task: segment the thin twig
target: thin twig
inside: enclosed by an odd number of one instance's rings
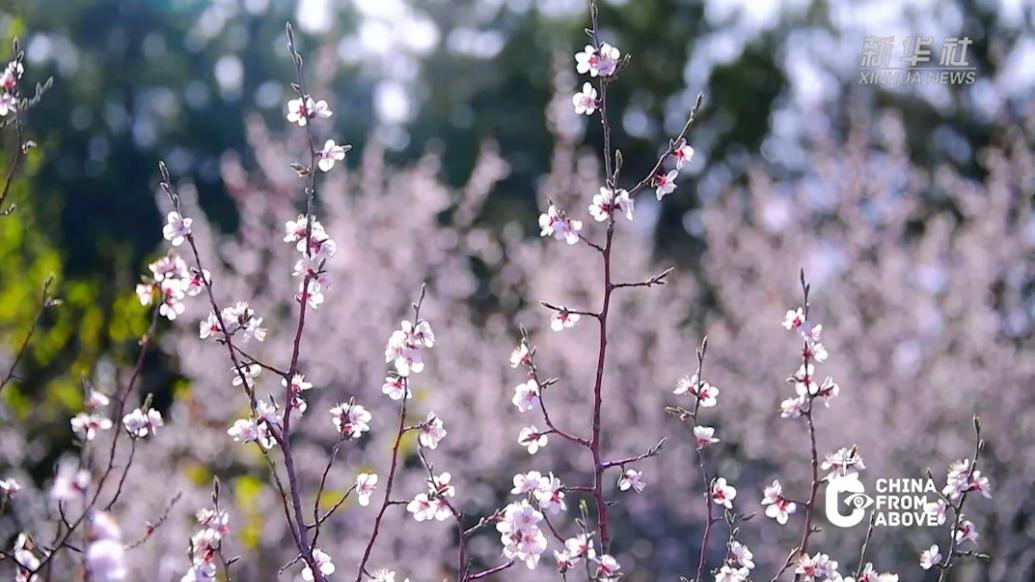
[[[8,370],[4,377],[0,382],[0,392],[15,378],[15,374],[17,367],[24,356],[42,318],[45,311],[49,306],[54,305],[55,299],[50,295],[49,291],[54,278],[52,274],[44,281],[40,305],[29,329],[14,357]]]

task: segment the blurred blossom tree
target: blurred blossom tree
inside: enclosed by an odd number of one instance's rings
[[[53,457],[70,443],[65,410],[81,407],[80,374],[108,382],[146,326],[145,312],[127,292],[139,264],[156,249],[164,213],[156,211],[154,165],[160,157],[184,180],[198,229],[212,229],[206,254],[237,259],[212,266],[238,291],[265,284],[256,301],[282,325],[286,281],[265,281],[264,265],[286,260],[283,249],[269,248],[271,216],[283,216],[291,197],[282,136],[268,133],[264,120],[282,123],[291,65],[280,41],[283,21],[297,17],[307,44],[314,87],[337,111],[327,125],[363,152],[363,169],[328,187],[329,224],[348,251],[341,287],[361,293],[376,283],[394,294],[360,298],[349,308],[349,330],[327,320],[314,325],[327,340],[316,379],[365,390],[382,370],[337,368],[338,346],[382,336],[380,316],[398,308],[425,277],[435,285],[440,305],[428,307],[466,352],[443,359],[433,377],[444,386],[462,371],[476,378],[453,394],[419,394],[443,410],[458,409],[487,420],[499,411],[496,387],[507,382],[497,347],[513,342],[507,320],[533,323],[528,302],[551,291],[589,294],[590,269],[546,264],[544,251],[528,242],[546,198],[580,203],[599,186],[599,127],[571,115],[570,47],[584,45],[584,2],[559,0],[424,2],[231,0],[13,0],[0,7],[0,31],[25,38],[28,65],[40,79],[52,73],[57,83],[30,126],[43,150],[32,153],[12,196],[21,210],[0,224],[0,331],[11,351],[32,321],[43,279],[56,273],[65,306],[47,316],[18,382],[2,395],[18,426],[31,426],[31,448],[6,453],[12,465],[24,454],[48,475]],[[958,407],[991,399],[990,426],[1008,426],[1011,408],[1029,405],[1030,366],[1011,364],[1032,346],[1030,156],[1033,41],[1031,15],[1009,2],[899,3],[883,12],[855,3],[656,0],[602,2],[605,33],[636,61],[608,97],[623,116],[614,126],[630,175],[643,175],[702,89],[710,101],[695,129],[696,156],[681,187],[687,195],[639,203],[637,229],[629,234],[630,266],[646,272],[659,254],[693,269],[669,297],[628,306],[631,341],[614,365],[628,386],[654,387],[687,372],[684,322],[713,334],[714,374],[744,417],[720,420],[729,453],[750,463],[738,486],[757,494],[774,467],[799,460],[791,449],[763,450],[770,425],[757,419],[776,403],[757,396],[784,354],[769,345],[767,331],[789,274],[805,263],[829,299],[819,301],[833,330],[841,326],[844,385],[915,387],[912,406],[895,409],[881,390],[845,390],[858,406],[887,413],[882,430],[909,424],[905,437],[932,457],[961,453],[960,440],[946,429]],[[267,550],[254,567],[276,568],[283,532],[263,519],[279,501],[263,487],[261,457],[225,454],[216,445],[237,402],[206,402],[200,389],[227,390],[225,366],[198,356],[192,329],[169,334],[163,350],[148,361],[142,390],[157,392],[156,406],[181,427],[144,466],[186,489],[187,506],[201,507],[212,472],[227,473],[245,550]],[[863,35],[920,33],[970,35],[978,80],[973,86],[874,89],[857,85]],[[640,500],[616,545],[654,557],[651,574],[686,571],[682,545],[700,516],[663,494],[654,506]],[[1033,512],[1022,493],[1030,466],[1010,467],[1032,435],[989,452],[990,471],[1015,503],[982,534],[1001,542],[1008,559],[992,566],[995,579],[1004,579],[1007,560],[1030,573],[1029,534],[1017,531]],[[492,439],[513,440],[514,427],[490,426],[442,451],[452,466],[479,459],[456,476],[482,488],[473,503],[492,508],[497,496],[477,475],[498,481],[513,461]],[[445,542],[419,533],[397,541],[429,569],[439,566],[427,550]],[[831,418],[854,430],[868,451],[887,443],[860,416]],[[637,423],[660,424],[662,395],[628,403]],[[576,346],[556,345],[551,368],[564,370],[583,355]],[[315,471],[323,434],[302,442],[303,472]],[[140,492],[126,514],[142,521],[162,499]],[[882,549],[880,557],[895,562],[915,559],[912,542]],[[164,534],[169,545],[185,540],[183,520]],[[631,453],[643,448],[633,434],[613,444]],[[394,246],[403,234],[421,242],[417,251]],[[973,254],[1006,241],[989,262]],[[892,455],[908,460],[914,451],[898,444]],[[353,359],[375,361],[377,345]],[[494,549],[473,549],[487,565]],[[915,313],[918,323],[895,319],[902,312]]]

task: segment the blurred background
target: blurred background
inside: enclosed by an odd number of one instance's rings
[[[436,465],[454,473],[468,512],[485,513],[504,500],[514,471],[551,468],[576,482],[587,463],[559,441],[531,460],[515,443],[522,420],[508,403],[520,376],[505,365],[520,323],[530,327],[549,373],[561,378],[562,420],[582,428],[595,339],[589,325],[558,341],[535,302],[597,303],[595,256],[539,242],[536,218],[549,196],[580,216],[600,183],[600,125],[574,115],[569,98],[578,85],[572,55],[586,43],[587,9],[583,0],[2,0],[0,31],[24,44],[28,83],[54,77],[54,87],[28,117],[28,136],[38,142],[11,197],[19,209],[0,223],[0,362],[9,361],[34,316],[43,279],[54,272],[64,306],[47,314],[16,384],[3,392],[0,465],[42,491],[56,461],[73,447],[67,418],[82,408],[81,378],[111,387],[134,354],[147,315],[131,291],[147,262],[160,254],[164,204],[156,194],[158,159],[164,159],[185,192],[225,298],[251,300],[272,329],[262,353],[282,360],[290,318],[291,258],[275,234],[300,204],[299,184],[288,167],[305,149],[283,117],[292,72],[283,34],[285,21],[296,23],[312,93],[329,101],[335,113],[321,132],[354,145],[345,174],[329,176],[321,189],[321,217],[341,249],[337,287],[310,331],[319,341],[305,357],[307,372],[326,393],[314,410],[354,394],[384,419],[392,409],[379,393],[383,344],[423,280],[430,282],[428,316],[440,337],[419,401],[457,427]],[[663,411],[678,378],[693,371],[693,349],[705,333],[712,339],[711,381],[724,391],[711,420],[724,440],[712,459],[752,505],[773,477],[803,488],[807,459],[802,427],[775,414],[798,348],[779,326],[783,311],[798,301],[797,269],[808,273],[842,396],[818,423],[826,453],[857,442],[873,476],[921,476],[969,453],[971,414],[984,415],[995,500],[977,500],[973,513],[993,562],[957,571],[958,580],[1027,580],[1035,576],[1035,457],[1033,325],[1035,318],[1035,164],[1035,9],[1023,0],[822,2],[806,0],[601,0],[602,37],[633,57],[608,96],[627,182],[643,177],[703,91],[705,104],[690,139],[697,153],[673,197],[638,200],[636,223],[620,232],[622,278],[635,280],[674,264],[673,285],[621,298],[609,380],[613,453],[634,453],[668,435],[671,447],[644,467],[655,494],[619,502],[616,553],[633,580],[670,580],[696,566],[701,524],[689,438]],[[289,555],[262,459],[226,445],[225,427],[246,405],[231,389],[222,354],[197,343],[195,322],[207,312],[199,303],[174,325],[161,325],[161,349],[148,359],[141,391],[150,392],[172,426],[141,463],[168,485],[157,490],[141,478],[122,515],[143,524],[177,490],[185,495],[157,543],[134,551],[135,564],[158,564],[154,580],[178,580],[185,568],[190,512],[203,506],[213,474],[231,486],[245,580],[268,580]],[[895,60],[904,40],[914,35],[969,38],[973,84],[860,84],[865,38],[895,37]],[[411,523],[396,529],[375,557],[419,579],[441,579],[452,533]],[[915,559],[936,534],[923,528],[890,528],[876,532],[872,560],[910,581],[924,579]],[[792,530],[758,518],[744,528],[765,576],[794,544]],[[348,572],[369,517],[352,507],[337,526],[335,560]],[[820,547],[854,570],[862,530],[834,530],[821,534]],[[346,487],[355,467],[385,464],[384,430],[340,465]],[[316,423],[299,449],[312,457],[306,471],[321,470],[331,423]],[[1,521],[4,540],[47,514],[42,498]],[[498,543],[491,535],[477,539],[479,560],[492,564]],[[500,579],[541,580],[544,572],[514,571]],[[403,484],[419,490],[419,470]]]

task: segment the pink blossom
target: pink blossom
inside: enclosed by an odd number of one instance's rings
[[[540,386],[532,379],[515,387],[515,393],[512,402],[522,413],[530,410],[539,404]]]
[[[715,429],[712,427],[700,425],[696,425],[693,429],[693,433],[695,437],[696,443],[698,448],[703,448],[711,444],[718,442],[720,439],[714,437]]]
[[[313,560],[320,573],[324,579],[334,573],[336,569],[331,560],[330,556],[318,548],[312,548],[312,554]],[[314,574],[310,567],[306,564],[301,573],[302,579],[307,582],[312,582],[315,578]]]
[[[766,516],[775,519],[781,526],[787,523],[789,515],[795,513],[796,509],[796,504],[788,500],[782,496],[782,486],[778,480],[774,480],[770,485],[765,488],[763,499],[761,504],[766,507]]]
[[[0,496],[10,498],[17,492],[21,490],[21,487],[17,480],[10,478],[0,480]]]
[[[361,405],[350,402],[348,403],[340,403],[329,410],[335,427],[343,437],[352,439],[359,438],[362,434],[370,429],[369,424],[373,416]]]
[[[920,565],[923,570],[928,570],[941,562],[942,558],[938,545],[933,545],[921,553],[920,560]]]
[[[715,582],[744,582],[748,580],[751,572],[746,568],[742,567],[739,568],[729,564],[724,564],[716,575]]]
[[[673,393],[677,395],[688,394],[692,395],[700,401],[700,406],[707,408],[716,406],[719,393],[719,389],[711,384],[698,379],[697,374],[680,379]]]
[[[955,537],[957,544],[961,544],[965,542],[969,542],[976,543],[979,536],[976,526],[971,520],[964,520],[959,526],[958,530],[956,532]]]
[[[653,179],[653,186],[656,192],[656,196],[659,201],[663,199],[667,195],[673,192],[676,188],[675,181],[678,176],[678,170],[672,170],[665,174],[658,174]]]
[[[612,219],[612,215],[616,212],[623,213],[629,221],[633,220],[634,203],[626,190],[620,189],[616,192],[606,187],[601,187],[599,194],[595,195],[589,208],[590,215],[597,221],[601,222]]]
[[[528,426],[521,429],[518,440],[518,443],[527,448],[529,454],[534,454],[547,445],[548,441],[547,435],[542,433],[534,426]]]
[[[798,561],[795,573],[800,575],[804,582],[814,582],[820,579],[827,579],[837,577],[837,572],[838,562],[831,560],[827,554],[818,553],[813,556],[801,556]]]
[[[525,473],[519,473],[514,475],[512,480],[513,486],[511,493],[517,495],[524,495],[539,490],[544,487],[545,479],[538,471],[532,471]]]
[[[631,468],[623,471],[617,483],[620,491],[628,491],[630,488],[637,493],[641,493],[645,489],[646,485],[642,480],[642,472]]]
[[[148,434],[155,435],[157,428],[164,426],[162,415],[157,410],[150,408],[145,413],[142,409],[138,408],[123,417],[123,424],[127,432],[134,438],[142,438],[148,436]]]
[[[715,504],[724,506],[728,509],[732,509],[732,500],[736,497],[737,493],[736,489],[732,486],[728,485],[725,478],[719,477],[713,483],[711,489],[711,499]]]
[[[113,425],[111,420],[103,416],[84,412],[78,414],[72,418],[70,422],[73,432],[84,442],[92,441],[100,431],[105,431],[111,429]]]
[[[447,432],[444,428],[442,420],[436,416],[434,412],[430,411],[420,427],[419,434],[419,441],[421,445],[430,449],[436,449],[440,441],[447,436]]]
[[[583,51],[576,54],[577,71],[581,74],[589,73],[593,77],[599,76],[608,77],[615,73],[620,57],[620,50],[606,43],[602,43],[599,51],[590,45],[586,45]]]
[[[533,492],[540,509],[553,513],[559,513],[567,510],[565,498],[564,488],[560,480],[551,473],[549,477],[545,477],[541,480],[540,486]]]
[[[592,115],[597,109],[597,92],[591,83],[586,82],[583,86],[582,90],[573,95],[572,100],[576,114]]]
[[[181,245],[187,236],[191,234],[191,229],[192,219],[182,217],[177,211],[170,211],[167,216],[167,223],[163,229],[163,235],[165,239],[171,242],[172,246],[176,247]]]
[[[234,441],[243,443],[256,442],[265,449],[273,448],[274,442],[268,427],[265,422],[256,422],[251,419],[237,419],[227,432],[232,437]]]
[[[673,155],[676,161],[676,170],[682,170],[685,164],[692,160],[694,153],[694,148],[687,144],[685,140],[681,140],[673,149]]]
[[[329,139],[325,143],[322,149],[318,153],[318,168],[325,173],[330,171],[337,161],[341,161],[345,159],[346,152],[346,148],[336,144],[333,139]]]
[[[608,554],[602,554],[596,560],[597,564],[596,575],[596,579],[602,582],[608,582],[618,579],[621,567],[617,560],[612,556]]]
[[[857,447],[842,447],[836,451],[827,455],[821,465],[822,471],[831,471],[826,475],[825,479],[829,481],[837,477],[851,477],[857,475],[859,470],[865,469],[865,465],[861,457],[858,453]]]
[[[521,365],[528,365],[530,362],[530,354],[528,346],[523,341],[512,351],[510,358],[510,364],[512,368],[516,368]]]
[[[547,212],[539,216],[539,224],[542,237],[551,236],[558,240],[564,240],[570,245],[576,244],[579,240],[579,232],[582,228],[582,222],[568,218],[564,213],[551,203]]]
[[[382,388],[382,392],[387,395],[392,400],[400,400],[405,396],[407,399],[412,397],[412,393],[407,387],[405,379],[399,376],[391,375],[387,375]]]
[[[580,314],[571,312],[566,308],[562,308],[554,313],[554,314],[551,318],[551,329],[557,332],[574,327],[580,319]]]

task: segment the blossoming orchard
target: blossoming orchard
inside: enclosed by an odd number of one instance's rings
[[[222,235],[201,209],[196,189],[163,161],[155,169],[163,246],[135,284],[135,301],[148,313],[130,364],[105,375],[83,373],[72,414],[63,416],[70,445],[49,458],[47,475],[0,463],[4,576],[20,581],[357,581],[620,580],[855,582],[983,580],[1001,542],[987,542],[986,529],[1001,527],[996,469],[986,468],[987,456],[1004,459],[996,441],[1013,438],[985,419],[982,400],[957,406],[939,418],[944,446],[915,433],[916,449],[883,447],[879,428],[841,419],[878,413],[861,398],[894,384],[898,353],[867,351],[908,307],[862,295],[856,316],[838,284],[786,244],[775,261],[744,264],[738,257],[774,234],[749,239],[730,226],[713,236],[724,254],[709,269],[735,264],[739,274],[708,291],[690,290],[689,275],[651,261],[643,237],[660,205],[694,196],[695,145],[712,139],[695,126],[712,104],[707,88],[686,108],[680,130],[656,145],[657,157],[638,165],[623,157],[614,92],[641,61],[618,46],[623,22],[601,23],[597,3],[590,1],[585,46],[572,46],[557,64],[557,117],[591,125],[600,140],[586,139],[593,163],[550,183],[539,196],[538,218],[520,226],[533,235],[493,244],[471,221],[447,231],[441,197],[460,221],[479,212],[419,172],[398,183],[354,172],[351,138],[335,130],[350,104],[337,98],[290,24],[283,39],[293,69],[277,130],[291,136],[254,156],[264,164],[276,159],[275,196],[248,199],[239,234]],[[18,211],[4,200],[24,156],[37,145],[25,134],[51,83],[27,87],[33,73],[19,46],[0,77],[0,121],[17,134],[0,200],[5,215]],[[925,525],[907,543],[876,521],[879,512],[893,509],[871,484],[883,477],[931,480],[936,486],[919,505]],[[520,315],[466,321],[463,294],[481,288],[467,261],[450,258],[469,251],[484,264],[501,263],[501,278],[483,286],[502,297],[520,290]],[[18,376],[26,353],[47,337],[44,323],[62,309],[62,286],[47,280],[32,328],[7,343],[15,346],[0,387],[32,402]],[[766,288],[732,308],[751,319],[697,320],[692,296],[725,305],[728,288]],[[174,397],[144,389],[159,358],[184,363]],[[484,197],[505,173],[505,147],[463,188],[466,197]],[[242,192],[253,185],[244,170],[226,161],[224,170]],[[866,352],[858,369],[838,364]],[[911,398],[918,424],[928,411]],[[726,211],[718,205],[703,215],[706,222]],[[880,295],[884,282],[874,277],[867,288]],[[351,188],[365,189],[362,200],[345,196]],[[996,366],[1023,365],[998,355]]]

